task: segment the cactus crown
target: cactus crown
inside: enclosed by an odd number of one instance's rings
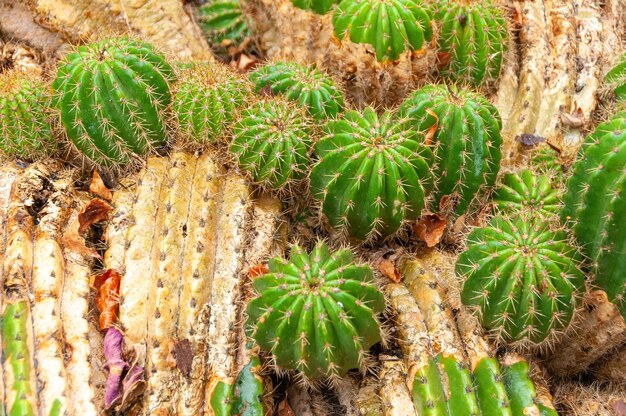
[[[604,80],[607,85],[612,89],[616,100],[621,101],[626,101],[626,54],[621,56],[618,62],[606,75]]]
[[[494,197],[495,205],[502,211],[510,214],[521,211],[526,211],[543,218],[549,220],[558,215],[561,207],[561,192],[557,189],[553,188],[550,177],[546,175],[535,175],[529,168],[517,173],[509,173],[505,174],[501,185],[496,191]]]
[[[297,7],[306,10],[310,10],[318,14],[324,14],[328,13],[335,4],[339,2],[339,0],[292,0],[292,3]]]
[[[310,174],[311,193],[322,203],[322,209],[331,226],[359,239],[364,240],[376,234],[387,236],[397,231],[405,221],[417,219],[425,205],[425,199],[432,188],[433,180],[430,168],[433,159],[431,150],[423,144],[424,136],[420,133],[406,128],[402,120],[394,120],[391,113],[385,112],[380,118],[372,108],[366,108],[362,114],[352,110],[339,119],[329,121],[326,135],[315,146],[315,153],[318,159]]]
[[[233,44],[238,45],[251,35],[250,31],[238,1],[234,0],[210,0],[198,8],[198,22],[206,37],[212,49],[219,52],[223,50],[224,48]]]
[[[311,115],[319,121],[329,117],[334,117],[343,110],[344,102],[342,94],[328,75],[315,68],[305,66],[295,63],[280,62],[262,67],[251,74],[250,78],[255,85],[256,91],[260,92],[267,86],[273,94],[282,94],[289,99],[306,107]]]
[[[464,305],[474,307],[484,327],[504,341],[529,341],[537,344],[542,342],[555,332],[562,330],[569,325],[584,289],[584,275],[579,268],[581,259],[576,249],[568,244],[565,232],[552,230],[548,223],[532,216],[521,215],[511,218],[495,216],[487,227],[475,229],[468,237],[468,247],[457,260],[456,273],[464,279],[461,299]]]
[[[32,160],[39,156],[48,154],[54,146],[54,142],[48,118],[48,111],[49,99],[40,80],[34,76],[15,71],[8,71],[0,74],[0,154]]]
[[[416,51],[422,49],[425,42],[430,42],[433,35],[431,24],[431,17],[427,9],[417,0],[343,0],[336,9],[333,16],[334,32],[339,40],[344,40],[347,36],[353,43],[363,43],[371,45],[374,49],[378,61],[395,61],[405,50]]]
[[[99,42],[78,47],[75,51],[67,55],[59,68],[53,87],[56,94],[54,102],[61,112],[61,121],[69,138],[80,151],[97,164],[111,167],[127,163],[136,155],[145,155],[153,148],[166,144],[165,113],[171,101],[169,82],[174,80],[173,70],[161,54],[157,53],[150,44],[123,37],[103,40]]]
[[[480,1],[460,2],[456,0],[440,0],[436,7],[435,18],[441,27],[438,42],[440,61],[440,72],[442,76],[451,80],[474,86],[478,86],[482,84],[492,84],[499,76],[506,51],[508,35],[506,21],[499,5],[495,4],[490,0]]]
[[[319,242],[308,256],[298,245],[291,247],[290,259],[274,258],[269,261],[269,273],[254,280],[254,287],[260,296],[250,302],[247,308],[249,332],[261,349],[271,352],[275,363],[279,368],[297,370],[307,379],[341,376],[351,369],[362,367],[370,347],[381,340],[381,331],[377,316],[385,309],[384,297],[375,284],[370,266],[355,264],[350,249],[342,249],[331,253],[325,243]]]

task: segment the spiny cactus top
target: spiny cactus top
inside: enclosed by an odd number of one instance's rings
[[[174,101],[174,107],[180,128],[185,135],[185,139],[194,142],[201,143],[214,142],[220,139],[231,128],[236,114],[244,104],[247,95],[251,93],[250,89],[246,82],[221,65],[196,65],[182,72]]]
[[[204,33],[211,47],[218,52],[230,43],[238,45],[251,35],[243,13],[237,0],[209,0],[198,8],[198,22]]]
[[[348,370],[361,367],[370,347],[381,340],[381,331],[377,316],[384,310],[385,302],[373,279],[373,272],[369,266],[355,264],[350,249],[342,249],[331,253],[325,243],[319,242],[308,256],[300,246],[292,246],[289,260],[274,258],[269,261],[269,273],[254,280],[254,287],[260,296],[250,302],[247,308],[249,332],[261,349],[272,352],[274,362],[279,368],[298,370],[305,378],[312,379],[344,375]]]
[[[499,76],[507,45],[507,30],[506,21],[500,6],[490,0],[463,1],[453,0],[439,0],[436,9],[435,18],[441,27],[438,42],[441,70],[443,76],[455,81],[475,86],[495,81]]]
[[[153,148],[166,144],[165,113],[171,101],[169,84],[174,78],[173,70],[161,54],[157,53],[150,44],[126,38],[113,38],[80,47],[66,56],[60,67],[53,85],[56,105],[61,110],[61,120],[67,134],[76,147],[95,163],[106,166],[114,166],[127,163],[136,155],[143,155]]]
[[[48,154],[54,146],[54,142],[49,122],[48,105],[49,99],[41,82],[35,77],[16,71],[7,71],[0,74],[0,154],[32,160],[42,155]]]
[[[428,85],[409,96],[401,106],[399,112],[402,117],[408,118],[414,129],[424,132],[434,131],[435,156],[437,161],[437,166],[434,173],[437,184],[433,208],[436,211],[443,196],[454,196],[455,212],[461,214],[467,210],[474,198],[494,186],[500,166],[502,138],[500,132],[502,123],[497,110],[481,95],[452,86]]]
[[[380,118],[372,108],[366,108],[363,113],[351,110],[343,118],[330,121],[327,126],[328,134],[315,145],[315,153],[318,159],[310,174],[311,193],[322,202],[322,209],[331,226],[359,239],[364,239],[377,234],[388,236],[397,231],[406,220],[413,220],[419,217],[433,184],[431,169],[433,158],[431,150],[423,144],[424,136],[414,130],[406,129],[404,124],[393,119],[392,114],[386,111]]]
[[[573,166],[573,173],[567,184],[567,189],[564,199],[564,207],[561,214],[562,220],[571,224],[577,241],[583,252],[591,261],[595,275],[594,284],[606,291],[609,299],[616,304],[626,319],[626,137],[626,112],[620,112],[609,121],[598,126],[594,132],[587,137],[580,152],[580,158]]]
[[[555,150],[546,144],[544,144],[533,150],[531,154],[530,165],[534,171],[551,177],[553,181],[554,185],[560,185],[565,179],[565,172],[563,164],[560,158],[560,154]]]
[[[279,189],[288,182],[301,179],[305,176],[310,160],[310,148],[312,144],[312,135],[311,122],[307,117],[304,110],[287,101],[274,98],[257,102],[244,111],[240,119],[235,125],[233,131],[233,140],[229,150],[234,154],[239,166],[250,173],[254,181],[274,189]]]
[[[344,102],[342,94],[328,75],[315,68],[305,66],[295,63],[281,62],[264,66],[254,72],[249,76],[255,85],[256,91],[259,92],[268,86],[273,94],[284,94],[287,98],[307,107],[310,114],[318,120],[334,117],[343,110]]]
[[[316,13],[321,14],[325,14],[330,11],[334,4],[338,3],[340,0],[292,0],[292,2],[296,7],[307,10],[311,10]]]
[[[546,222],[531,216],[519,216],[510,218],[495,216],[487,227],[475,229],[468,237],[468,246],[458,259],[456,266],[457,274],[464,279],[461,298],[464,305],[474,307],[484,327],[505,341],[515,341],[522,340],[539,344],[555,331],[562,330],[568,326],[579,303],[579,299],[584,289],[584,275],[579,268],[580,257],[576,249],[569,245],[564,230],[553,231]]]
[[[621,101],[626,101],[626,53],[620,59],[618,63],[607,73],[604,80],[611,89],[613,90],[616,100]]]
[[[423,48],[424,42],[430,42],[433,32],[431,25],[431,17],[428,11],[419,0],[343,0],[334,12],[333,22],[335,35],[341,40],[347,37],[354,43],[365,43],[373,46],[378,61],[396,60],[403,51],[410,50],[415,51]]]
[[[504,175],[503,182],[501,186],[496,190],[494,197],[494,201],[497,207],[504,212],[511,214],[521,211],[526,211],[537,215],[547,220],[558,216],[561,206],[560,196],[561,192],[552,186],[550,177],[546,175],[536,175],[530,169],[526,169],[518,173],[508,173]]]

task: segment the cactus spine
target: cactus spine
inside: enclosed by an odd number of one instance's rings
[[[502,137],[500,133],[501,120],[497,110],[481,95],[452,86],[428,85],[409,96],[401,106],[399,110],[400,115],[407,118],[414,129],[424,132],[434,131],[433,139],[435,147],[436,169],[434,173],[437,183],[434,199],[433,210],[437,210],[441,201],[444,196],[453,196],[455,201],[455,212],[461,214],[467,211],[475,198],[480,198],[482,194],[494,186],[500,166]]]
[[[59,69],[53,86],[56,96],[54,101],[61,114],[61,121],[69,138],[84,155],[97,164],[112,168],[127,163],[135,157],[147,154],[152,148],[162,146],[166,143],[165,119],[164,114],[170,103],[171,97],[168,83],[174,80],[173,71],[162,55],[156,52],[150,44],[125,38],[114,38],[79,47],[65,58]]]
[[[292,0],[292,3],[297,7],[306,10],[310,10],[318,14],[325,14],[329,12],[334,5],[340,1],[338,0]]]
[[[564,207],[561,213],[561,220],[572,225],[574,234],[583,252],[591,262],[595,276],[594,284],[606,291],[609,300],[615,304],[626,319],[626,227],[626,153],[626,112],[620,112],[609,121],[598,126],[596,130],[588,136],[580,151],[581,157],[573,166],[573,173],[567,184],[567,189],[564,199]]]
[[[232,44],[236,46],[242,44],[251,34],[248,26],[239,4],[238,0],[210,0],[198,8],[198,18],[199,24],[206,36],[211,48],[217,51],[221,51],[226,47]]]
[[[503,182],[501,186],[496,190],[494,197],[495,205],[503,212],[512,214],[521,211],[530,212],[548,220],[558,215],[561,207],[560,195],[560,191],[552,187],[551,178],[546,175],[537,176],[530,170],[526,169],[518,173],[508,173],[504,175]]]
[[[616,100],[621,102],[626,101],[626,54],[621,56],[619,61],[606,75],[604,80],[607,85],[611,88],[614,94]]]
[[[342,376],[350,369],[362,367],[370,347],[381,340],[381,331],[377,316],[384,310],[385,304],[384,298],[377,288],[373,279],[373,272],[369,266],[355,264],[351,250],[344,249],[331,253],[325,243],[318,242],[309,256],[297,245],[291,248],[290,259],[274,258],[269,261],[269,273],[254,280],[253,285],[259,296],[250,302],[247,308],[249,333],[261,349],[272,353],[273,360],[278,368],[298,370],[306,379]]]
[[[378,61],[395,61],[405,50],[416,51],[422,49],[425,42],[430,42],[433,35],[430,12],[417,0],[343,0],[336,9],[333,17],[334,33],[341,42],[346,38],[355,43],[366,43],[373,47]]]

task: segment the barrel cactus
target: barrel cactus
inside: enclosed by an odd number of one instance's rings
[[[304,377],[311,380],[345,375],[348,370],[362,367],[370,347],[382,339],[378,316],[385,308],[384,297],[375,284],[371,268],[366,265],[356,265],[350,249],[342,249],[331,253],[325,243],[319,241],[309,255],[298,245],[291,247],[289,260],[275,257],[269,261],[269,273],[253,281],[254,289],[260,294],[247,305],[249,333],[262,350],[271,352],[274,363],[278,368],[298,371]]]
[[[328,13],[331,9],[339,0],[292,0],[292,3],[297,7],[306,10],[310,10],[316,13],[320,14],[324,14]]]
[[[255,85],[256,91],[259,92],[267,87],[275,94],[283,94],[289,99],[297,102],[301,105],[306,107],[311,115],[318,120],[336,116],[344,108],[344,102],[342,94],[329,76],[317,69],[295,63],[280,62],[264,66],[254,72],[249,76]]]
[[[46,154],[55,146],[48,118],[48,99],[45,89],[40,80],[33,76],[14,71],[7,71],[0,74],[0,154],[30,160]]]
[[[494,186],[500,166],[502,137],[500,132],[502,124],[497,109],[479,94],[452,86],[428,85],[410,95],[402,104],[399,111],[402,117],[407,118],[414,129],[424,132],[431,132],[435,147],[436,168],[434,174],[437,181],[437,189],[434,193],[433,210],[437,209],[443,196],[454,196],[456,214],[461,214],[467,211],[476,197],[480,197]]]
[[[374,49],[378,61],[395,61],[405,50],[416,51],[422,49],[425,42],[430,42],[433,35],[430,12],[417,0],[343,0],[336,9],[333,16],[334,32],[337,38],[341,41],[348,37],[353,43],[363,43],[371,45]]]
[[[483,84],[492,84],[499,76],[506,51],[508,34],[505,17],[500,5],[493,1],[475,1],[439,0],[436,7],[435,20],[439,23],[440,31],[438,44],[440,60],[440,72],[442,76],[453,81],[475,86]]]
[[[495,204],[502,212],[512,213],[523,211],[531,212],[547,220],[558,216],[561,206],[560,196],[561,192],[552,186],[552,182],[550,177],[546,175],[536,175],[529,168],[517,173],[509,173],[505,174],[501,186],[495,191],[494,200]]]
[[[565,329],[570,323],[584,290],[585,277],[579,267],[581,259],[576,249],[568,244],[566,233],[561,230],[553,231],[548,223],[531,216],[520,215],[511,219],[496,215],[487,227],[475,229],[468,237],[468,246],[458,259],[456,266],[457,274],[464,279],[461,297],[463,304],[474,308],[484,327],[503,341],[522,341],[539,344],[556,332]]]
[[[339,119],[329,121],[326,135],[315,146],[315,153],[318,159],[310,174],[310,185],[313,196],[321,201],[321,207],[331,226],[358,239],[364,240],[377,235],[388,236],[399,230],[404,221],[417,219],[425,205],[425,200],[434,185],[430,165],[433,161],[432,151],[423,143],[425,137],[419,132],[406,128],[406,124],[394,119],[391,113],[385,112],[380,118],[372,108],[366,108],[363,112],[351,111]]]
[[[567,184],[567,190],[564,197],[564,207],[561,213],[562,221],[572,224],[574,234],[583,252],[591,261],[595,275],[594,284],[606,291],[610,301],[617,305],[624,317],[626,317],[626,237],[626,168],[626,112],[620,112],[607,122],[602,124],[591,134],[586,139],[580,152],[582,157],[573,165],[573,173]]]
[[[230,45],[241,45],[251,34],[248,26],[239,4],[238,0],[209,0],[198,8],[198,22],[206,37],[210,45],[215,51],[220,52]]]
[[[128,163],[135,157],[145,155],[153,148],[163,146],[166,142],[165,113],[171,102],[169,83],[174,80],[173,70],[162,55],[147,43],[123,37],[106,39],[98,42],[78,47],[74,52],[68,54],[60,66],[53,87],[55,94],[54,102],[61,112],[61,121],[69,138],[80,152],[98,165],[113,167]]]
[[[606,75],[604,80],[606,84],[610,87],[614,94],[616,100],[621,101],[626,101],[626,53],[620,57],[618,62]]]
[[[174,100],[174,106],[180,130],[184,133],[187,141],[203,144],[219,140],[232,126],[237,112],[243,106],[247,95],[250,91],[245,81],[237,77],[224,67],[213,65],[195,65],[191,68],[184,70],[180,77],[180,81]]]
[[[239,167],[248,172],[254,181],[273,189],[279,189],[289,182],[299,180],[304,177],[310,161],[311,133],[311,124],[303,109],[298,108],[293,104],[283,100],[272,99],[257,102],[244,111],[242,116],[233,128],[233,140],[229,149],[236,159]]]

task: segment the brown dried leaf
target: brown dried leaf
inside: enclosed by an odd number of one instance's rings
[[[80,225],[78,232],[81,234],[85,233],[91,225],[107,219],[108,215],[112,208],[107,202],[99,198],[95,198],[89,202],[79,214],[79,221]]]
[[[429,146],[432,142],[435,134],[438,128],[439,123],[439,119],[436,113],[432,110],[428,108],[427,107],[426,111],[428,114],[435,118],[436,122],[428,129],[425,135],[425,144]]]
[[[266,264],[258,264],[254,266],[253,266],[248,269],[248,274],[251,279],[253,279],[263,275],[269,273],[269,270]]]
[[[117,320],[119,309],[119,292],[121,277],[119,273],[113,269],[108,269],[103,273],[95,276],[93,285],[97,292],[95,299],[96,306],[100,312],[99,322],[101,331],[109,328],[114,325]]]
[[[378,266],[379,271],[385,276],[395,283],[399,283],[402,279],[400,274],[393,262],[387,259],[383,259]]]
[[[580,107],[577,107],[571,114],[565,113],[561,113],[560,116],[561,123],[565,126],[568,126],[574,128],[581,128],[585,126],[586,120],[583,111]]]
[[[447,52],[438,52],[437,55],[437,64],[439,68],[445,67],[446,66],[450,63],[451,57],[451,53]]]
[[[546,141],[545,137],[544,137],[537,135],[525,133],[520,135],[516,136],[516,141],[517,141],[523,145],[528,146],[534,146],[540,143],[542,143]]]
[[[433,247],[440,242],[446,228],[446,220],[437,214],[423,215],[413,227],[413,230],[419,239],[425,242],[428,247]]]
[[[278,406],[277,411],[278,416],[296,416],[295,413],[290,406],[286,397],[282,402],[280,402]]]
[[[86,246],[84,238],[79,234],[80,222],[78,219],[68,226],[67,231],[63,234],[62,241],[64,247],[82,256],[88,257],[101,258],[95,249]]]
[[[189,379],[192,368],[192,364],[194,356],[190,341],[186,339],[176,341],[171,352],[176,362],[176,366],[181,372],[185,378]]]
[[[107,188],[99,174],[97,170],[94,169],[91,183],[90,184],[89,191],[107,201],[112,201],[112,192]]]
[[[250,70],[258,63],[257,59],[246,54],[242,53],[239,57],[237,61],[231,62],[231,65],[237,70],[241,72],[246,72]]]

